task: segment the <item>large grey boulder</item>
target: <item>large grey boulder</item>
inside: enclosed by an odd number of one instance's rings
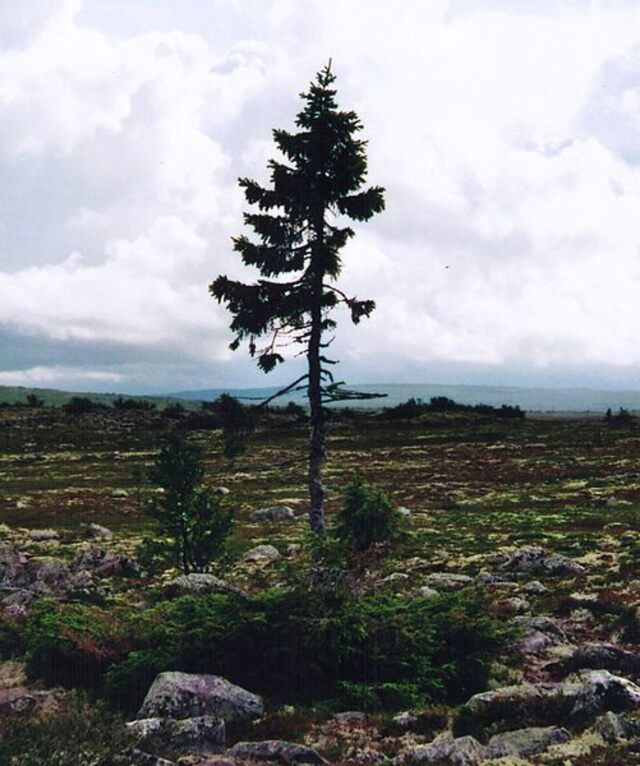
[[[592,728],[599,735],[609,744],[614,744],[628,740],[633,740],[637,741],[640,737],[640,720],[631,718],[622,714],[608,712],[597,718]]]
[[[327,762],[313,749],[304,745],[278,740],[268,740],[260,742],[239,742],[228,751],[229,756],[243,760],[256,761],[274,761],[281,764],[310,764],[321,766]]]
[[[585,567],[570,559],[561,555],[547,553],[542,547],[534,546],[526,546],[518,549],[512,554],[506,557],[500,564],[501,570],[505,572],[538,575],[561,576],[575,576],[585,572]]]
[[[136,718],[142,719],[155,717],[181,719],[203,716],[211,716],[228,722],[233,721],[253,720],[260,717],[264,711],[262,700],[257,696],[219,676],[192,674],[173,671],[158,674],[150,688]]]
[[[514,621],[515,625],[523,631],[515,646],[516,650],[525,655],[534,655],[542,653],[549,647],[566,642],[566,636],[564,632],[551,618],[543,616],[517,616]]]
[[[455,738],[447,731],[435,738],[431,743],[424,745],[418,745],[410,748],[397,757],[394,762],[398,766],[449,766],[479,766],[486,758],[486,748],[472,736],[464,736]]]
[[[187,575],[181,575],[176,577],[164,584],[162,588],[163,595],[170,597],[197,594],[216,593],[244,595],[244,591],[211,574],[203,573],[192,573]]]
[[[610,643],[587,643],[577,648],[571,656],[557,662],[549,664],[544,668],[557,677],[562,677],[577,670],[586,669],[604,669],[637,677],[640,676],[640,657],[632,652],[620,648]]]
[[[453,730],[458,734],[473,734],[480,737],[502,731],[529,727],[568,724],[582,726],[608,711],[621,712],[640,708],[640,688],[626,679],[613,675],[607,671],[587,671],[563,683],[528,683],[503,688],[474,695],[459,709]]]
[[[250,515],[250,519],[253,521],[261,521],[278,522],[291,520],[295,518],[294,510],[288,506],[282,505],[255,510]]]
[[[151,755],[168,758],[173,758],[185,755],[212,755],[224,752],[225,746],[225,725],[223,721],[211,716],[201,716],[177,720],[170,718],[152,718],[133,721],[125,725],[136,741],[136,748]]]
[[[528,757],[536,755],[545,751],[552,745],[566,743],[571,737],[570,732],[563,728],[550,726],[548,727],[534,727],[511,731],[495,735],[489,741],[486,754],[486,758],[500,758],[510,756]]]

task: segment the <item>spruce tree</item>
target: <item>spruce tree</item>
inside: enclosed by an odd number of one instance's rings
[[[268,372],[283,361],[282,346],[301,343],[308,362],[308,371],[276,395],[306,388],[310,406],[310,439],[308,476],[310,499],[309,521],[312,531],[324,533],[324,490],[322,472],[325,456],[325,416],[323,402],[372,396],[344,391],[335,381],[330,368],[337,362],[326,357],[326,350],[332,339],[325,334],[337,326],[330,312],[340,304],[346,306],[354,323],[371,314],[376,303],[347,296],[335,283],[343,267],[340,252],[354,233],[344,220],[366,221],[384,209],[384,189],[377,186],[364,188],[367,171],[366,142],[357,136],[363,127],[355,111],[341,111],[337,105],[330,61],[301,96],[305,106],[296,118],[297,132],[273,129],[273,139],[284,160],[269,160],[271,186],[265,187],[245,177],[238,181],[253,212],[245,213],[243,222],[255,232],[254,240],[244,235],[233,238],[233,245],[246,265],[258,268],[261,278],[251,285],[219,276],[210,286],[210,292],[218,301],[226,304],[233,317],[230,328],[236,334],[230,348],[235,349],[245,340],[262,371]]]

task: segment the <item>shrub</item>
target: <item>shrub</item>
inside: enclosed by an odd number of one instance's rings
[[[107,409],[105,405],[94,401],[86,397],[72,397],[67,403],[62,406],[63,411],[67,414],[78,415],[84,414]]]
[[[327,700],[339,707],[359,706],[369,709],[394,709],[420,705],[430,701],[458,701],[485,687],[490,660],[503,645],[507,634],[501,624],[487,616],[487,603],[457,594],[436,599],[400,599],[391,595],[357,598],[279,589],[248,599],[218,595],[182,598],[158,605],[137,617],[133,630],[137,644],[136,650],[109,668],[107,686],[115,700],[129,700],[132,707],[138,705],[156,674],[168,668],[219,674],[248,689],[264,695],[273,703],[307,703]]]
[[[114,409],[124,411],[150,411],[155,410],[156,404],[148,400],[142,399],[124,398],[120,396],[113,401],[112,405]]]
[[[270,703],[326,703],[338,707],[362,707],[370,710],[415,707],[429,703],[458,702],[486,687],[489,665],[510,635],[499,620],[491,618],[487,601],[478,593],[448,595],[433,599],[408,598],[379,594],[359,598],[300,589],[274,589],[248,599],[231,595],[186,596],[157,604],[142,612],[109,612],[94,607],[48,603],[41,608],[26,632],[28,674],[43,677],[48,684],[81,685],[108,695],[118,706],[135,711],[157,673],[170,669],[221,675],[248,689],[266,696]]]
[[[115,766],[124,762],[117,757],[130,744],[121,719],[108,710],[104,704],[90,706],[82,697],[73,696],[63,701],[56,711],[37,717],[0,717],[0,763],[12,766],[96,766]]]
[[[113,608],[107,610],[80,604],[60,604],[54,601],[42,600],[38,604],[31,620],[27,623],[24,635],[25,656],[29,678],[41,678],[49,686],[79,687],[100,690],[104,674],[110,664],[123,658],[131,647],[127,637],[128,619]]]
[[[337,513],[333,533],[338,539],[347,543],[358,551],[365,551],[374,544],[391,539],[398,531],[400,517],[389,496],[385,493],[365,483],[359,476],[346,485],[342,507]]]
[[[222,512],[221,498],[210,489],[199,487],[204,473],[201,450],[196,446],[174,433],[161,450],[151,475],[152,481],[165,490],[163,495],[150,501],[147,507],[147,513],[156,523],[155,555],[161,546],[172,552],[174,564],[182,569],[184,573],[208,571],[212,562],[223,555],[228,537],[232,529],[233,519],[231,512]]]

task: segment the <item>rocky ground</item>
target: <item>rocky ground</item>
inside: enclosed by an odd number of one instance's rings
[[[358,463],[366,466],[366,474],[390,489],[403,509],[407,532],[402,542],[361,569],[354,587],[363,592],[378,590],[433,598],[450,591],[489,594],[493,610],[515,629],[513,642],[493,666],[489,687],[454,708],[399,710],[384,715],[341,710],[319,712],[269,708],[269,701],[216,676],[166,672],[157,677],[136,717],[124,725],[128,740],[122,762],[152,766],[259,763],[433,764],[437,766],[564,764],[606,766],[640,763],[640,518],[637,511],[640,434],[634,427],[614,431],[594,422],[542,422],[519,424],[415,424],[402,428],[338,425],[333,429],[334,460],[328,474],[336,479]],[[26,421],[11,434],[3,432],[1,509],[7,522],[0,530],[0,610],[19,627],[41,597],[81,603],[143,603],[148,588],[160,588],[167,598],[194,592],[253,593],[281,580],[284,569],[299,560],[304,526],[297,464],[278,465],[296,453],[299,433],[277,432],[259,436],[253,451],[236,467],[212,461],[212,482],[229,489],[240,517],[233,562],[222,578],[209,575],[147,577],[134,557],[134,547],[145,529],[129,464],[142,465],[152,457],[155,438],[149,424],[115,425],[96,431],[94,448],[73,422],[58,426]],[[26,678],[20,657],[0,663],[0,717],[39,717],[54,711],[68,693]],[[94,494],[108,513],[86,513]],[[109,463],[107,483],[99,471],[104,460]],[[216,434],[195,434],[214,445]],[[84,515],[73,515],[79,495]]]

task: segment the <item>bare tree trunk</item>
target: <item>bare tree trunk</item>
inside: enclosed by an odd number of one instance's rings
[[[310,440],[308,481],[310,500],[309,519],[310,527],[313,532],[321,535],[325,533],[324,503],[325,491],[322,479],[322,475],[326,452],[324,413],[322,405],[321,345],[322,329],[322,303],[324,270],[322,266],[324,231],[324,207],[318,210],[315,226],[315,239],[312,256],[313,270],[311,324],[308,347],[308,361],[309,377],[308,395],[310,406]]]

